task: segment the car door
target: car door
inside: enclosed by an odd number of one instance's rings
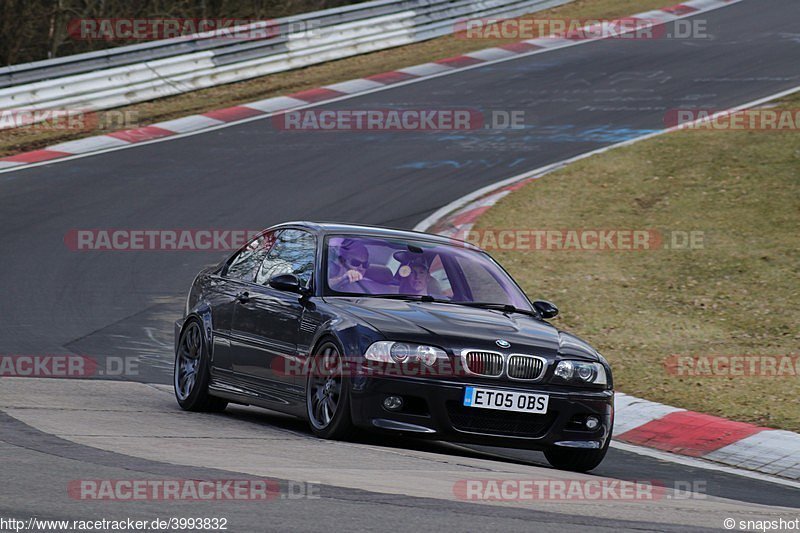
[[[207,279],[207,292],[212,310],[212,319],[214,326],[213,342],[214,346],[213,356],[214,368],[218,373],[225,374],[233,371],[233,354],[231,348],[231,336],[235,307],[239,298],[250,289],[255,279],[256,274],[273,243],[275,238],[275,231],[261,233],[229,259],[219,272],[209,275]]]
[[[232,331],[233,368],[236,373],[254,384],[264,398],[291,407],[297,407],[303,403],[302,359],[298,355],[298,340],[300,332],[300,323],[306,310],[305,303],[297,293],[281,291],[268,286],[272,277],[283,274],[295,274],[306,288],[310,285],[314,268],[316,240],[313,234],[305,230],[290,228],[278,231],[273,245],[260,266],[250,290],[235,303]]]

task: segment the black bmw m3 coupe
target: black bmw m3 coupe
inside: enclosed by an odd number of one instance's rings
[[[306,418],[315,436],[343,440],[359,429],[398,433],[454,442],[542,450],[553,467],[584,472],[597,466],[606,454],[613,428],[613,387],[611,370],[606,360],[586,342],[546,322],[559,312],[553,304],[540,300],[531,302],[510,276],[489,255],[468,243],[423,233],[367,226],[294,222],[268,228],[220,264],[200,272],[190,288],[184,317],[175,323],[176,354],[174,376],[175,393],[181,408],[193,411],[222,410],[229,402],[263,407]]]

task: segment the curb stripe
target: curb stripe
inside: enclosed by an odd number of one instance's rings
[[[646,12],[637,15],[637,17],[649,21],[659,23],[659,24],[671,22],[677,18],[677,16],[663,10],[654,10]]]
[[[383,84],[364,78],[360,79],[356,79],[329,85],[322,87],[324,88],[348,94],[353,94],[374,89],[382,86]]]
[[[242,104],[242,106],[259,110],[265,113],[270,113],[289,109],[306,105],[304,101],[286,96],[280,96],[265,99],[254,102]]]
[[[616,436],[621,441],[695,457],[700,457],[750,436],[769,429],[741,422],[737,422],[714,416],[688,411],[672,413]]]
[[[615,414],[614,427],[617,440],[619,435],[658,419],[662,418],[670,414],[678,412],[684,412],[684,409],[678,408],[655,402],[616,392],[615,395]]]
[[[109,133],[108,136],[132,143],[174,135],[173,131],[154,126],[146,126],[144,127]]]
[[[438,74],[452,70],[452,67],[431,62],[418,65],[412,66],[397,70],[397,72],[408,74],[415,77],[426,77]],[[370,78],[374,78],[377,76],[381,76],[381,74],[370,76]]]
[[[43,149],[41,150],[36,150],[2,158],[0,161],[8,162],[27,163],[32,163],[54,159],[67,156],[72,154],[65,152],[58,151],[47,149]]]
[[[517,53],[526,53],[534,50],[543,48],[543,47],[530,43],[522,41],[524,42],[520,42],[503,45],[499,47],[506,50]]]
[[[758,433],[710,453],[704,458],[724,463],[751,469],[756,469],[762,472],[796,479],[800,479],[800,456],[798,452],[800,448],[800,435],[785,430],[772,430]]]
[[[263,114],[262,111],[248,107],[242,106],[234,106],[204,113],[200,115],[224,122],[232,122]]]
[[[111,147],[121,146],[125,146],[131,143],[124,140],[115,138],[108,135],[100,135],[62,143],[48,147],[48,150],[73,154],[87,153]]]
[[[314,103],[339,97],[345,95],[345,93],[330,89],[324,88],[315,88],[287,95],[288,97],[304,101],[307,103]]]
[[[185,133],[217,126],[223,124],[223,122],[201,115],[191,115],[176,119],[153,124],[153,126],[178,133]]]
[[[465,54],[467,56],[483,61],[488,61],[510,57],[517,54],[511,50],[495,47]]]
[[[391,71],[387,72],[368,76],[365,79],[385,85],[396,83],[419,77],[419,76],[409,72],[399,71]]]
[[[462,55],[460,56],[446,58],[435,61],[435,63],[453,67],[457,68],[469,66],[484,62],[484,60],[473,57],[466,55]]]
[[[572,40],[561,37],[553,36],[549,36],[523,41],[526,43],[534,46],[538,48],[558,48],[575,44],[576,42]],[[577,42],[591,42],[591,39],[583,39]]]
[[[698,9],[684,4],[680,4],[668,7],[661,10],[678,16],[684,15],[698,11]]]

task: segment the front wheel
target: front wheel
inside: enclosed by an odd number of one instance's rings
[[[315,351],[319,355],[313,355],[309,364],[306,392],[307,412],[312,432],[318,437],[326,439],[344,440],[352,436],[356,432],[350,414],[349,382],[343,370],[344,364],[341,352],[335,343],[331,341],[326,341]]]
[[[175,360],[173,381],[176,398],[181,408],[190,411],[221,411],[225,409],[228,402],[222,399],[211,396],[208,391],[209,373],[209,354],[200,324],[197,320],[190,320],[184,327],[181,333]]]

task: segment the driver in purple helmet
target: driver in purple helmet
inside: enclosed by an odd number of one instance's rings
[[[364,244],[353,239],[344,239],[338,249],[338,256],[336,266],[340,273],[329,276],[329,286],[334,290],[342,292],[365,292],[359,284],[364,278],[366,272],[369,267],[369,252]]]

